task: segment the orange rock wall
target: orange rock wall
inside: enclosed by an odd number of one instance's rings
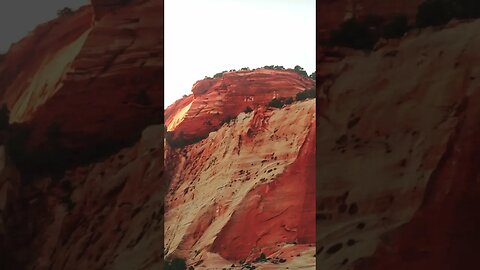
[[[193,101],[184,118],[173,130],[175,135],[182,133],[187,138],[207,136],[209,132],[216,130],[221,125],[223,120],[228,117],[234,117],[244,110],[248,106],[253,109],[267,104],[275,97],[294,97],[300,91],[314,87],[314,81],[303,77],[292,71],[277,71],[262,69],[251,71],[227,72],[222,78],[212,79],[208,79],[197,82],[192,88],[193,98],[189,97],[179,100],[167,108],[165,112],[165,124],[168,126],[176,118],[175,114],[185,106]]]

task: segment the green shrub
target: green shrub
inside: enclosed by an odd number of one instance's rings
[[[402,14],[395,17],[384,26],[383,31],[383,37],[388,38],[399,38],[403,36],[408,30],[409,29],[408,22],[408,18],[406,15]]]
[[[300,101],[316,97],[316,89],[314,88],[312,89],[307,89],[296,94],[296,101]]]
[[[253,261],[257,263],[260,262],[267,262],[268,260],[267,256],[263,253],[262,253]]]
[[[165,261],[165,265],[164,269],[167,270],[186,270],[187,268],[186,263],[184,259],[176,258],[172,259],[174,260],[169,261]]]
[[[287,97],[289,98],[286,98],[284,103],[287,104],[292,104],[294,100],[293,99],[292,97]]]
[[[283,107],[285,103],[284,100],[285,99],[279,98],[274,98],[268,103],[268,107],[281,108]]]
[[[299,74],[304,77],[308,77],[308,74],[301,66],[297,65],[293,68],[295,69],[293,70]]]
[[[374,46],[378,39],[375,35],[369,28],[367,24],[358,21],[354,18],[348,20],[341,25],[339,29],[332,31],[330,35],[330,43],[333,45],[347,47],[356,49],[371,50]]]
[[[221,78],[224,74],[225,73],[228,71],[224,71],[222,72],[217,73],[212,77],[215,78]]]
[[[311,80],[316,80],[316,71],[313,72],[313,73],[309,75],[309,78],[313,79]]]

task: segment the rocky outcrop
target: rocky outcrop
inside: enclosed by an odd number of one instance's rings
[[[26,38],[13,46],[7,56],[1,72],[0,83],[2,89],[6,89],[4,96],[11,110],[11,121],[16,122],[28,123],[32,128],[31,144],[36,145],[44,141],[46,131],[52,123],[60,124],[62,132],[62,144],[69,149],[78,150],[97,145],[105,141],[132,142],[138,139],[143,128],[161,120],[163,103],[163,36],[161,32],[163,28],[163,21],[158,19],[158,14],[163,14],[163,1],[101,1],[94,1],[93,9],[103,8],[115,3],[115,10],[93,21],[92,7],[85,7],[71,16],[64,16],[39,27]],[[36,51],[36,57],[31,57],[31,51]]]
[[[12,146],[11,137],[16,137],[17,128],[26,127],[29,132],[27,141],[15,140],[14,147],[17,159],[4,154],[3,145],[0,149],[0,269],[13,269],[161,269],[163,265],[163,200],[166,187],[162,180],[163,166],[163,126],[150,125],[162,121],[163,96],[163,21],[158,19],[163,12],[163,1],[92,1],[94,5],[81,8],[73,14],[63,16],[39,26],[25,38],[11,47],[0,63],[0,99],[10,107],[10,120],[15,123],[9,130],[0,132],[0,142]],[[124,142],[81,164],[73,163],[64,173],[51,176],[45,172],[20,171],[11,160],[25,160],[24,152],[17,150],[42,145],[52,127],[59,127],[53,148],[41,155],[32,151],[41,162],[55,160],[59,145],[70,152],[68,159],[74,159],[88,151],[102,151],[113,143]]]
[[[168,130],[173,132],[175,137],[181,134],[184,138],[189,139],[196,137],[203,138],[223,124],[225,120],[236,116],[248,107],[253,109],[268,104],[274,97],[294,97],[300,91],[314,87],[314,81],[304,77],[291,70],[287,71],[282,71],[263,69],[259,69],[252,71],[247,71],[227,72],[220,78],[202,80],[195,83],[192,89],[193,95],[179,100],[167,108],[165,112],[165,123]]]
[[[399,42],[391,42],[369,55],[349,51],[334,61],[319,63],[319,76],[326,79],[320,81],[317,148],[320,154],[317,158],[317,267],[328,269],[465,269],[475,268],[475,255],[473,251],[478,239],[475,229],[480,224],[475,206],[477,189],[475,181],[478,170],[474,153],[478,136],[475,121],[478,117],[478,109],[473,105],[480,89],[478,55],[480,21],[448,25],[442,29],[425,29],[410,33]]]
[[[236,264],[242,260],[252,262],[263,253],[279,265],[274,265],[272,261],[257,265],[266,269],[282,269],[299,265],[314,268],[315,233],[314,220],[315,190],[311,187],[315,185],[314,165],[315,161],[315,99],[302,102],[297,102],[282,109],[268,109],[263,106],[249,113],[240,113],[234,121],[209,134],[208,138],[182,149],[173,149],[165,144],[165,180],[170,182],[166,202],[165,225],[165,250],[167,257],[181,257],[187,259],[188,264],[200,269],[221,269]]]
[[[116,269],[161,269],[163,262],[163,200],[166,187],[162,180],[163,166],[163,126],[151,126],[144,131],[141,140],[134,146],[123,150],[103,161],[68,171],[61,179],[39,178],[30,183],[20,183],[10,164],[2,169],[0,187],[0,209],[4,215],[0,219],[0,237],[4,242],[2,257],[6,269]]]

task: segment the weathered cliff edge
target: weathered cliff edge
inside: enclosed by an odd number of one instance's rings
[[[268,257],[287,261],[278,265],[265,262],[264,269],[282,269],[302,265],[314,268],[315,216],[315,99],[299,102],[280,109],[268,109],[262,106],[249,113],[242,113],[232,122],[209,134],[208,138],[198,143],[182,149],[173,149],[165,144],[165,176],[170,185],[166,199],[165,226],[165,255],[186,258],[189,265],[205,269],[228,268],[242,260],[253,261],[263,253]]]
[[[92,6],[85,6],[70,16],[63,16],[39,26],[25,38],[11,47],[5,59],[0,64],[0,92],[3,102],[7,103],[10,109],[12,122],[26,123],[32,127],[31,145],[44,143],[46,130],[54,123],[60,125],[62,133],[61,144],[70,150],[79,150],[109,141],[124,142],[138,140],[142,129],[160,119],[163,106],[163,22],[157,15],[163,13],[163,1],[98,1]],[[101,10],[101,16],[93,10]]]
[[[359,52],[337,50],[335,59],[320,54],[318,65],[320,98],[318,102],[317,167],[317,267],[328,269],[470,269],[477,267],[475,247],[478,242],[478,184],[477,147],[478,129],[476,121],[480,117],[477,104],[480,91],[479,47],[480,20],[470,22],[453,22],[446,26],[412,31],[400,41],[391,41],[381,48],[367,55]]]
[[[177,101],[165,110],[165,121],[168,130],[176,136],[181,135],[187,139],[194,137],[206,137],[209,133],[218,129],[223,123],[225,119],[236,117],[239,113],[243,111],[248,107],[254,109],[261,106],[266,106],[274,97],[293,97],[302,90],[314,88],[314,81],[308,78],[303,77],[293,70],[284,70],[286,71],[263,69],[262,68],[251,71],[246,71],[226,72],[221,78],[205,79],[196,82],[193,86],[191,95]]]

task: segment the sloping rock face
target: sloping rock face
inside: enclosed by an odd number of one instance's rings
[[[10,109],[11,122],[32,128],[28,144],[33,146],[45,142],[45,132],[56,122],[61,128],[61,135],[57,143],[81,153],[104,142],[128,141],[130,146],[121,150],[117,149],[100,160],[96,158],[81,166],[75,164],[61,176],[41,176],[30,173],[29,178],[21,178],[26,174],[16,169],[10,157],[0,148],[0,269],[51,269],[161,269],[163,264],[163,208],[165,184],[162,180],[163,164],[163,126],[153,126],[149,124],[161,121],[163,104],[163,22],[158,15],[163,13],[163,1],[93,1],[93,6],[84,7],[70,16],[62,16],[38,27],[24,39],[13,45],[0,63],[0,83],[1,99]],[[0,135],[0,145],[9,139],[3,130]],[[40,157],[49,160],[50,155]]]
[[[399,42],[393,42],[368,55],[350,52],[341,60],[319,63],[319,78],[329,78],[318,82],[321,107],[318,112],[317,161],[317,266],[324,269],[471,269],[476,267],[475,247],[478,242],[478,200],[476,155],[477,141],[478,97],[480,89],[479,48],[480,20],[434,30],[430,28],[409,34]]]
[[[0,208],[4,214],[0,220],[0,237],[3,251],[2,256],[4,269],[38,269],[43,270],[80,269],[163,269],[163,211],[165,182],[161,181],[163,170],[163,126],[151,126],[144,131],[141,140],[134,146],[123,150],[103,161],[69,171],[60,179],[53,180],[49,178],[35,179],[31,184],[21,183],[11,164],[4,167],[0,173]]]
[[[274,97],[294,97],[300,91],[314,87],[314,81],[304,77],[293,71],[282,71],[262,69],[257,69],[253,71],[247,71],[227,72],[220,78],[200,80],[193,86],[192,91],[193,95],[187,97],[179,100],[167,108],[165,112],[165,123],[168,130],[173,132],[174,136],[182,135],[184,138],[189,139],[196,137],[206,137],[208,133],[217,129],[222,125],[225,119],[236,116],[248,107],[253,109],[268,104]]]
[[[216,269],[229,268],[241,260],[254,261],[262,252],[269,258],[277,258],[278,266],[271,261],[255,265],[263,269],[282,269],[286,267],[303,266],[313,270],[315,266],[315,225],[315,188],[315,100],[300,101],[281,109],[270,109],[260,107],[250,113],[242,113],[232,122],[223,126],[200,142],[181,149],[173,149],[165,144],[165,179],[170,183],[166,200],[165,227],[165,250],[167,257],[179,257],[186,258],[188,264],[200,269]]]
[[[3,64],[0,84],[5,91],[4,96],[11,110],[11,121],[27,123],[33,127],[32,144],[36,145],[44,140],[46,130],[53,123],[60,124],[62,132],[62,144],[73,149],[80,149],[106,141],[135,141],[144,127],[161,119],[161,109],[163,105],[163,21],[157,15],[163,13],[163,1],[118,1],[94,21],[94,10],[103,9],[104,1],[94,1],[94,7],[85,7],[71,16],[64,16],[39,27],[28,37],[13,46]],[[31,57],[31,51],[36,52],[36,57]],[[41,50],[32,49],[39,45]]]
[[[88,6],[80,9],[72,16],[63,16],[39,26],[31,33],[19,42],[12,45],[1,64],[0,69],[0,90],[4,101],[10,106],[12,121],[20,121],[42,104],[55,93],[62,76],[69,70],[73,60],[85,42],[85,38],[91,27],[92,9]]]

